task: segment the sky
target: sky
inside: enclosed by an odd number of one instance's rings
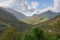
[[[29,0],[30,1],[26,0],[30,3],[29,4],[32,2],[35,2],[36,1],[38,4],[39,2],[38,9],[42,9],[48,7],[49,6],[53,6],[53,2],[54,4],[53,0]]]
[[[60,12],[60,0],[0,0],[0,6],[3,7],[11,8],[15,9],[15,10],[20,12],[26,15],[27,16],[32,16],[34,14],[39,14],[46,11],[50,10],[56,12]]]

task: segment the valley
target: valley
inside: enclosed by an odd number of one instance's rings
[[[0,7],[0,40],[11,40],[12,39],[12,40],[15,40],[16,39],[16,40],[21,40],[22,39],[23,40],[24,39],[24,37],[27,38],[27,40],[28,40],[28,37],[29,37],[29,40],[31,36],[33,37],[31,39],[33,38],[35,40],[36,37],[36,40],[41,38],[43,40],[42,38],[46,38],[44,40],[47,39],[47,40],[51,40],[50,38],[52,38],[53,37],[54,38],[54,37],[57,37],[56,39],[58,39],[59,38],[60,39],[60,13],[55,13],[55,12],[50,11],[49,9],[49,10],[40,14],[35,14],[33,16],[30,16],[28,17],[28,16],[26,16],[23,14],[18,12],[19,12],[9,8],[7,9],[7,8],[2,8]],[[41,37],[39,38],[38,35],[41,35]],[[52,34],[50,35],[50,33]],[[51,35],[52,37],[50,37]],[[41,30],[41,29],[43,29]],[[42,31],[44,31],[42,32]],[[53,32],[55,32],[53,33]],[[25,33],[27,33],[25,34]],[[45,34],[47,34],[45,35]],[[4,36],[6,36],[4,37]],[[37,36],[35,37],[35,36]],[[17,37],[15,38],[15,37]],[[41,29],[40,29],[41,28]],[[44,32],[44,33],[43,32]],[[37,33],[37,34],[36,34]],[[42,33],[42,34],[41,34]],[[48,37],[49,36],[49,37]],[[58,36],[58,37],[57,37]],[[22,37],[22,38],[21,38]],[[42,37],[42,38],[41,37]],[[49,38],[49,39],[48,39]],[[53,39],[52,40],[53,40]]]

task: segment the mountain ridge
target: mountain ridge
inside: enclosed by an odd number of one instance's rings
[[[6,8],[0,7],[0,9],[4,9],[3,10],[12,14],[18,19],[20,20],[24,20],[27,16],[26,16],[22,13],[15,10],[11,8]]]
[[[22,13],[10,8],[6,8],[0,7],[0,9],[4,9],[3,10],[12,14],[18,19],[21,21],[25,22],[26,23],[34,25],[39,23],[42,22],[43,22],[52,18],[53,18],[59,14],[54,12],[53,12],[50,10],[47,11],[39,14],[35,14],[31,16],[27,16]]]
[[[32,22],[33,26],[35,24],[39,24],[37,23],[42,22],[50,19],[53,18],[59,14],[54,12],[53,12],[49,10],[40,14],[35,14],[28,19],[27,18],[28,24],[30,20],[30,25]]]
[[[11,25],[13,27],[15,27],[19,30],[23,32],[30,29],[32,26],[32,25],[26,23],[17,19],[14,15],[2,9],[0,9],[0,21],[2,25],[2,22],[4,26],[4,23]],[[7,29],[6,27],[5,29]]]

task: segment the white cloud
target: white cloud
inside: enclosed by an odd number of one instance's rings
[[[54,5],[53,10],[55,11],[60,12],[60,0],[54,0]]]
[[[55,12],[60,12],[60,0],[54,0],[53,8],[52,6],[48,6],[47,8],[44,8],[44,9],[39,10],[40,12],[39,13],[41,13],[50,10]],[[37,13],[38,13],[38,12]]]
[[[39,4],[39,3],[35,1],[36,2],[31,2],[31,5],[28,6],[28,9],[33,9],[31,8],[36,9]]]
[[[41,12],[37,9],[36,9],[31,13],[34,14],[39,14]]]
[[[45,12],[49,10],[52,10],[52,7],[50,6],[44,9],[38,10],[40,9],[36,9],[32,12],[32,16],[34,14],[39,14],[43,12]]]
[[[46,8],[40,10],[40,13],[45,12],[49,10],[53,10],[51,9],[54,7],[50,6]]]
[[[31,16],[31,15],[33,15],[35,11],[38,11],[36,10],[38,5],[40,4],[38,2],[35,1],[35,2],[31,2],[31,4],[28,3],[27,1],[23,1],[23,2],[18,3],[16,1],[17,5],[14,6],[13,4],[13,7],[16,7],[14,8],[15,9],[21,12],[25,13],[26,15],[28,14]],[[26,14],[26,13],[28,13]],[[17,8],[17,9],[16,8]]]
[[[60,12],[60,0],[54,0],[53,8],[52,6],[50,6],[41,10],[40,9],[40,13],[50,10],[56,12]]]
[[[5,1],[0,3],[0,6],[4,7],[8,7],[12,5],[9,4],[14,0],[7,0]]]
[[[8,6],[10,5],[6,4],[9,2],[7,1],[0,3],[0,6],[5,6],[3,7]]]
[[[37,6],[39,5],[39,3],[35,1],[36,2],[31,2],[31,5],[26,1],[22,3],[21,2],[20,7],[21,11],[26,12],[33,12],[36,8],[37,10]]]
[[[27,12],[29,16],[30,15],[37,14],[50,10],[55,11],[59,11],[60,13],[60,0],[54,0],[54,4],[52,8],[52,6],[47,7],[43,9],[37,9],[39,4],[39,3],[35,1],[36,2],[31,2],[31,4],[30,4],[25,0],[8,0],[3,2],[2,3],[1,1],[0,6],[7,7],[11,7],[16,10],[17,10],[26,14]],[[46,6],[45,4],[44,6]]]

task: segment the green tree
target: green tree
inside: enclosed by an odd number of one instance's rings
[[[44,34],[42,33],[44,33],[42,29],[38,28],[34,28],[32,31],[26,34],[25,35],[24,40],[45,40]]]
[[[5,31],[0,39],[1,40],[21,40],[21,34],[22,33],[18,32],[16,28],[11,28]]]

